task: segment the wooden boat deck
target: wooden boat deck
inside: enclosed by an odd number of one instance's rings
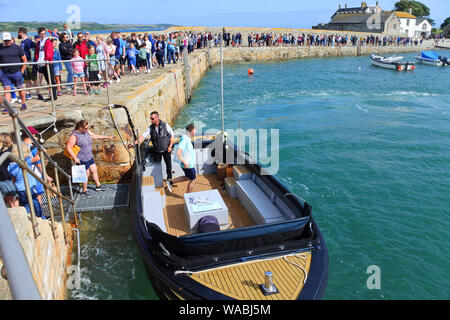
[[[194,192],[206,191],[216,189],[218,190],[228,209],[229,213],[229,229],[251,226],[256,224],[255,222],[237,198],[231,198],[231,197],[226,190],[223,181],[218,180],[216,175],[212,174],[208,175],[198,175],[196,182]],[[173,193],[169,192],[167,189],[159,188],[161,193],[166,195],[166,206],[164,210],[166,227],[169,234],[180,236],[190,234],[188,223],[184,211],[184,200],[183,196],[187,191],[188,181],[176,184],[173,188]]]
[[[299,265],[308,273],[311,265],[311,251],[295,256],[286,257],[287,261],[282,257],[270,260],[259,260],[196,273],[189,275],[192,279],[213,290],[235,299],[242,300],[293,300],[297,298],[303,287],[306,275]],[[250,215],[237,198],[231,198],[226,189],[223,181],[218,180],[216,175],[198,175],[194,191],[195,192],[217,189],[221,195],[229,211],[229,228],[235,228],[251,226],[256,224]],[[164,210],[166,227],[169,234],[181,236],[191,233],[184,212],[184,200],[183,195],[187,190],[187,182],[176,184],[171,194],[166,188],[156,188],[161,194],[166,196],[166,206]],[[274,283],[280,293],[265,296],[259,286],[264,283],[265,271],[272,271]],[[150,181],[143,181],[143,185],[154,182]]]

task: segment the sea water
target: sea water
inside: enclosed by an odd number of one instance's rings
[[[414,72],[398,72],[372,67],[368,56],[292,60],[279,62],[226,64],[224,68],[224,104],[226,129],[279,129],[279,169],[275,176],[293,192],[311,204],[314,216],[322,232],[329,250],[329,277],[324,299],[448,299],[450,295],[450,251],[448,244],[450,236],[450,67],[440,68],[417,64]],[[69,291],[71,299],[156,299],[147,279],[145,269],[131,233],[128,211],[83,214],[81,263],[82,271],[81,290]],[[182,110],[173,128],[182,128],[192,121],[202,121],[206,128],[220,129],[220,67],[215,67],[205,75],[193,93],[192,102]],[[405,54],[405,59],[414,61],[414,54]],[[255,70],[253,77],[246,74],[249,67]],[[450,51],[440,51],[442,55],[450,56]],[[375,275],[378,286],[373,286]]]

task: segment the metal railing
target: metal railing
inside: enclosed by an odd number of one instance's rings
[[[75,224],[78,228],[78,220],[71,182],[71,176],[66,173],[56,162],[52,160],[43,147],[33,136],[18,116],[18,112],[4,99],[3,103],[6,107],[13,121],[14,133],[17,146],[18,156],[10,152],[3,153],[0,157],[0,165],[2,165],[6,159],[9,159],[17,164],[21,169],[25,187],[25,191],[30,213],[31,221],[35,240],[40,236],[33,201],[28,174],[34,177],[37,181],[43,185],[47,199],[47,203],[50,216],[50,224],[54,240],[58,238],[52,202],[51,203],[52,195],[58,197],[65,243],[69,244],[69,233],[67,230],[63,201],[69,202],[72,206]],[[35,282],[22,247],[9,217],[6,206],[2,197],[0,200],[0,250],[5,268],[7,278],[11,293],[14,299],[41,299],[40,295]],[[29,138],[36,147],[41,161],[42,171],[42,177],[37,174],[28,166],[23,153],[21,132]],[[59,176],[61,174],[68,179],[70,196],[64,195],[61,191]],[[47,179],[47,164],[53,167],[54,171],[56,186],[52,186]]]
[[[94,81],[64,82],[65,83],[56,84],[54,79],[51,76],[50,66],[55,64],[66,63],[70,63],[74,60],[59,60],[55,61],[33,62],[14,63],[10,63],[0,64],[0,68],[4,67],[21,66],[35,66],[46,67],[48,83],[45,85],[30,87],[25,87],[18,89],[17,88],[8,90],[0,90],[0,94],[5,93],[10,93],[14,92],[27,91],[39,89],[50,89],[50,96],[52,104],[52,112],[56,118],[56,112],[55,99],[54,94],[52,89],[57,87],[74,85],[93,84],[97,84],[106,83],[110,81],[109,72],[110,67],[108,62],[113,61],[120,62],[114,58],[104,58],[102,59],[82,59],[76,60],[77,62],[81,61],[85,62],[105,62],[105,67],[106,79],[102,80]],[[109,86],[106,86],[107,92],[106,96],[107,98],[107,105],[110,105],[110,101]],[[102,70],[98,70],[99,73],[103,72]],[[86,73],[85,78],[89,77]]]

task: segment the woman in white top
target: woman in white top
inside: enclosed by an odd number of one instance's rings
[[[118,63],[119,62],[115,60],[111,60],[107,62],[108,64],[108,70],[110,78],[112,77],[113,78],[109,80],[110,85],[112,82],[112,80],[116,80],[118,83],[118,75],[115,67]],[[107,50],[108,54],[107,56],[110,58],[115,58],[116,47],[113,43],[113,39],[109,36],[106,41]]]
[[[147,69],[149,70],[153,69],[152,61],[151,57],[152,57],[151,51],[152,47],[152,44],[150,40],[148,35],[145,35],[144,37],[144,41],[146,45],[145,50],[146,48],[147,60]]]

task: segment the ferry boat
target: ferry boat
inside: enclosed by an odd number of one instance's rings
[[[311,206],[293,194],[278,180],[269,174],[246,153],[241,151],[220,134],[214,139],[204,139],[194,144],[198,162],[196,166],[198,174],[196,186],[199,195],[203,194],[217,202],[218,207],[206,208],[206,212],[193,212],[188,207],[192,194],[185,194],[187,183],[176,184],[170,193],[163,181],[164,164],[157,164],[152,161],[150,153],[152,147],[146,147],[140,152],[142,161],[137,161],[133,177],[133,194],[130,201],[132,229],[154,290],[161,299],[218,300],[226,299],[247,300],[274,300],[320,299],[324,293],[328,276],[328,249],[319,227],[313,218]],[[198,233],[195,219],[205,214],[216,215],[220,224],[220,229],[212,232]],[[182,169],[175,161],[172,166],[176,176]],[[224,165],[227,178],[223,177]]]
[[[406,62],[400,61],[404,59],[403,58],[402,56],[396,56],[386,57],[374,54],[373,53],[370,57],[371,59],[372,65],[383,68],[392,70],[403,71],[411,71],[415,69],[415,64],[412,62]]]
[[[442,57],[436,54],[435,52],[431,51],[422,51],[419,55],[415,57],[418,62],[422,64],[430,65],[435,66],[443,66],[450,65],[450,61],[445,57]]]

